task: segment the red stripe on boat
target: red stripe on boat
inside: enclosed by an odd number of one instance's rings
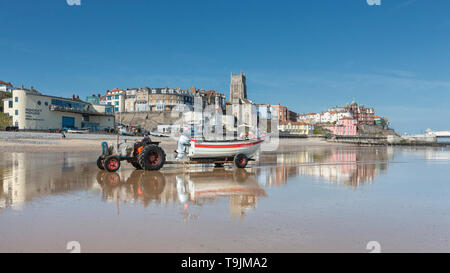
[[[251,146],[256,145],[263,142],[263,140],[258,141],[253,143],[239,144],[215,145],[203,144],[199,144],[195,143],[195,148],[235,148],[240,147]]]

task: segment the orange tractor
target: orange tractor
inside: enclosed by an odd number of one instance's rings
[[[101,170],[105,170],[109,172],[115,172],[120,169],[121,161],[126,161],[133,165],[136,169],[153,170],[160,170],[166,161],[166,155],[163,149],[159,146],[160,142],[143,141],[134,143],[134,145],[129,145],[125,142],[117,145],[108,144],[107,142],[102,142],[102,153],[97,160],[97,165]]]

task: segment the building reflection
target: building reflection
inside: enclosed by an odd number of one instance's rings
[[[341,146],[337,147],[314,147],[294,152],[285,152],[276,154],[262,155],[261,164],[245,169],[203,167],[205,168],[167,168],[160,172],[135,171],[126,167],[118,173],[99,172],[93,160],[81,153],[0,153],[0,211],[5,208],[22,209],[25,204],[38,198],[56,195],[90,191],[97,193],[102,200],[116,202],[120,209],[120,204],[133,202],[145,206],[152,204],[164,207],[171,205],[179,206],[184,219],[191,219],[199,216],[195,209],[226,200],[229,207],[229,217],[234,218],[242,218],[251,210],[256,209],[260,198],[266,196],[265,187],[283,186],[293,177],[306,177],[317,178],[317,181],[354,188],[373,183],[377,176],[387,172],[389,163],[394,157],[394,150],[397,158],[402,158],[405,152],[408,159],[413,155],[429,161],[449,162],[449,149],[436,148],[420,149],[395,149],[388,147],[362,147]]]
[[[266,192],[258,183],[256,174],[248,170],[241,169],[233,170],[227,170],[223,168],[211,168],[210,170],[194,171],[189,171],[182,173],[134,171],[126,178],[117,173],[98,172],[97,176],[97,180],[102,189],[102,197],[104,200],[117,202],[119,208],[120,203],[135,202],[142,203],[145,207],[152,203],[167,207],[171,203],[180,204],[183,208],[183,219],[190,219],[199,217],[195,213],[196,208],[216,202],[221,199],[228,199],[229,205],[230,218],[238,218],[242,219],[248,210],[257,208],[258,198],[266,196]]]
[[[354,187],[362,186],[367,183],[372,183],[375,177],[387,171],[389,160],[394,157],[393,149],[388,147],[368,147],[364,148],[352,147],[327,147],[325,148],[288,153],[276,154],[276,166],[272,168],[259,168],[257,173],[264,186],[281,186],[287,183],[288,179],[295,176],[306,176],[320,178],[329,183]]]
[[[96,183],[90,174],[94,168],[91,165],[83,164],[83,158],[74,154],[62,153],[6,153],[0,155],[1,164],[0,169],[0,210],[6,208],[16,209],[20,210],[26,202],[29,202],[36,198],[81,190],[91,189]]]

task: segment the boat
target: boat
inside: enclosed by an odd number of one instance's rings
[[[78,130],[72,129],[67,129],[67,133],[78,134],[82,134],[89,133],[89,129]]]
[[[249,158],[251,158],[258,150],[260,146],[264,140],[260,138],[256,138],[254,139],[241,140],[219,141],[193,140],[191,140],[188,155],[190,159],[220,158],[231,158],[237,155],[242,154]]]

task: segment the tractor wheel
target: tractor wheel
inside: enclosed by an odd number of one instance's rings
[[[104,166],[104,159],[101,155],[100,157],[98,157],[97,161],[97,165],[100,170],[104,170],[105,169]]]
[[[165,163],[166,159],[166,157],[165,153],[162,148],[159,147],[155,145],[149,145],[145,147],[144,147],[138,158],[138,162],[143,169],[146,170],[158,170],[162,168]]]
[[[130,163],[135,169],[140,170],[142,169],[141,165],[136,161],[130,161]]]
[[[243,154],[239,154],[235,156],[234,161],[236,167],[241,168],[245,168],[247,166],[248,162],[248,157],[245,155]]]
[[[114,156],[108,156],[104,161],[104,165],[105,169],[109,172],[116,172],[120,167],[120,161],[118,157]]]

